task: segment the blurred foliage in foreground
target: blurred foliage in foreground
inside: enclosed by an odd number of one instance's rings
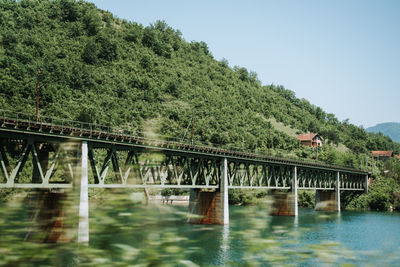
[[[286,217],[287,222],[275,222],[276,218],[267,216],[268,210],[266,205],[247,207],[237,207],[232,209],[230,226],[186,225],[186,207],[164,206],[147,206],[133,201],[129,194],[118,194],[118,192],[103,193],[102,198],[90,204],[90,246],[81,246],[74,242],[63,244],[40,244],[32,242],[23,242],[24,235],[31,222],[26,219],[26,207],[24,194],[16,195],[14,201],[0,207],[0,265],[5,266],[126,266],[130,265],[141,266],[269,266],[320,265],[361,264],[365,259],[362,253],[349,250],[338,243],[321,240],[316,240],[311,244],[301,244],[299,239],[311,229],[293,227],[293,218]],[[326,220],[330,220],[330,216],[337,217],[336,213],[331,215],[321,215]],[[389,260],[398,259],[392,255]]]

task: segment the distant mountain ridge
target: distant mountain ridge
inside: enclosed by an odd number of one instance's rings
[[[379,133],[379,132],[392,138],[392,140],[396,142],[400,142],[400,123],[396,122],[389,122],[385,123],[381,123],[374,126],[370,127],[366,129],[368,132]]]

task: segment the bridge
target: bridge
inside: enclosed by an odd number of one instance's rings
[[[229,224],[228,189],[271,189],[275,200],[272,211],[274,215],[298,216],[297,193],[299,189],[316,190],[316,209],[323,210],[340,211],[340,192],[346,190],[365,192],[368,190],[368,172],[347,167],[330,165],[316,162],[272,157],[261,154],[187,143],[169,139],[163,140],[153,140],[131,132],[95,124],[47,117],[41,117],[38,121],[31,115],[0,110],[0,154],[1,172],[0,188],[72,189],[79,188],[80,196],[80,205],[79,240],[86,243],[89,237],[88,226],[88,188],[183,188],[190,189],[189,214],[201,215],[187,218],[189,223],[221,224]],[[33,171],[27,176],[27,162],[32,162]]]

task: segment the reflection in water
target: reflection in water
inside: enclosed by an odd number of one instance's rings
[[[294,264],[303,266],[336,265],[347,263],[361,266],[367,263],[373,265],[393,265],[400,260],[398,255],[400,235],[398,228],[400,224],[400,214],[366,212],[318,213],[312,210],[300,209],[298,218],[281,216],[277,217],[269,216],[264,207],[230,207],[230,226],[212,225],[194,225],[186,224],[187,207],[143,205],[139,203],[133,203],[128,193],[110,191],[101,197],[92,199],[90,205],[90,245],[86,247],[79,246],[74,242],[63,244],[41,244],[23,241],[27,231],[31,226],[23,195],[16,195],[13,202],[0,206],[0,266],[30,265],[45,266],[107,265],[180,266],[195,264],[203,266],[251,265],[277,265]]]
[[[220,250],[219,255],[221,259],[221,262],[225,265],[229,260],[229,225],[223,225],[222,228],[222,234],[221,239]]]

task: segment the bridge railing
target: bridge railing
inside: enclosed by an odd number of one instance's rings
[[[132,135],[136,132],[139,137],[140,133],[136,131],[131,131],[115,127],[102,125],[94,123],[84,122],[65,119],[40,115],[37,120],[35,115],[27,114],[19,112],[15,112],[7,110],[0,110],[0,121],[1,125],[13,124],[16,127],[20,126],[24,126],[30,128],[32,127],[42,129],[40,128],[46,127],[46,129],[69,129],[77,131],[88,131],[89,133],[100,132],[107,134],[117,134]]]
[[[157,135],[157,138],[150,138],[144,133],[137,130],[124,129],[120,127],[107,126],[94,123],[84,122],[77,121],[46,116],[39,116],[37,121],[35,115],[28,114],[6,110],[0,110],[0,126],[5,127],[22,127],[35,130],[56,131],[62,133],[71,133],[76,132],[81,134],[84,133],[89,136],[119,137],[122,138],[126,137],[130,138],[134,138],[143,142],[160,145],[166,144],[179,147],[185,146],[190,149],[199,149],[213,151],[218,150],[224,152],[235,152],[242,156],[255,157],[277,161],[295,161],[305,163],[323,165],[327,167],[341,167],[350,169],[349,166],[327,164],[320,161],[308,159],[300,159],[288,156],[284,158],[283,157],[267,155],[264,151],[263,153],[242,148],[238,148],[231,145],[222,145],[209,142],[203,142],[199,140],[194,140],[193,145],[191,140],[167,136]]]

